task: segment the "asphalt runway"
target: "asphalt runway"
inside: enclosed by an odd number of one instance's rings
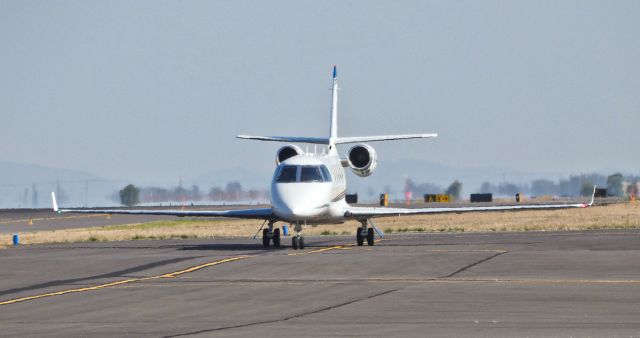
[[[191,336],[306,336],[325,337],[346,336],[521,337],[640,336],[640,231],[621,231],[493,233],[479,234],[409,234],[388,236],[373,247],[355,247],[351,237],[307,237],[308,249],[296,251],[289,248],[264,250],[257,241],[248,239],[121,242],[31,246],[0,250],[0,336],[139,336],[162,337]]]
[[[123,242],[119,243],[89,243],[23,247],[0,250],[0,336],[140,336],[161,337],[198,336],[311,336],[318,337],[353,336],[458,337],[576,337],[589,336],[628,337],[640,335],[640,231],[618,231],[445,234],[409,234],[388,236],[373,247],[354,247],[352,237],[307,237],[308,249],[295,251],[288,248],[264,250],[257,241],[246,239]]]

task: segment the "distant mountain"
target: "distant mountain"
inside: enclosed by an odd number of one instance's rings
[[[72,180],[101,179],[100,177],[83,171],[69,169],[50,167],[33,164],[18,163],[0,160],[0,185],[15,184],[30,184],[34,182],[54,182],[57,180],[67,181]]]
[[[0,161],[0,208],[46,207],[50,205],[50,192],[58,190],[62,192],[61,204],[72,206],[97,205],[114,204],[107,197],[117,186],[116,182],[110,181],[93,174],[77,170],[44,166],[33,164],[18,163],[7,161]]]
[[[49,192],[58,190],[59,186],[63,196],[58,196],[61,206],[109,206],[118,205],[117,201],[112,198],[117,191],[130,182],[110,180],[84,171],[5,161],[0,161],[0,208],[48,207],[50,203]],[[559,174],[524,172],[508,168],[488,167],[456,167],[426,160],[381,160],[376,170],[370,177],[364,178],[358,177],[348,170],[348,193],[358,193],[360,201],[375,201],[382,192],[389,192],[391,199],[403,200],[405,181],[410,178],[416,185],[431,183],[444,189],[456,179],[463,183],[463,196],[478,191],[481,184],[486,181],[493,183],[509,182],[518,184],[527,183],[534,179],[543,178],[558,180]],[[206,193],[214,186],[224,189],[229,182],[236,181],[241,183],[243,190],[269,190],[274,168],[264,170],[241,168],[214,170],[184,181],[183,186],[188,189],[193,185],[198,185],[202,193]],[[175,183],[165,184],[151,184],[167,188],[175,188]],[[148,185],[132,182],[143,187]],[[603,174],[611,174],[612,170]]]

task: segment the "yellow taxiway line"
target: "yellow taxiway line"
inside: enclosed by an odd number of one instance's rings
[[[318,253],[324,252],[332,250],[350,250],[356,245],[352,243],[349,244],[339,245],[328,247],[312,250],[311,251],[292,253],[288,254],[288,256],[307,255],[307,254]],[[377,239],[373,242],[377,243],[381,241],[383,241],[383,239]]]
[[[77,293],[97,290],[125,284],[162,278],[173,278],[180,275],[196,271],[208,267],[239,260],[248,258],[253,256],[237,256],[229,258],[194,266],[183,270],[155,276],[138,278],[134,278],[113,282],[87,287],[59,291],[12,299],[0,302],[0,306],[5,305],[48,297],[57,296],[73,293]]]
[[[255,257],[250,255],[242,255],[206,263],[194,266],[181,270],[154,276],[147,277],[133,278],[86,287],[58,291],[23,297],[2,301],[0,301],[0,306],[48,297],[65,295],[65,294],[86,292],[138,282],[164,278],[173,278],[209,267],[221,264],[240,260]],[[290,253],[287,256],[293,256],[327,252],[333,250],[349,250],[354,248],[355,244],[351,244],[338,245],[316,249],[304,252]],[[474,280],[452,279],[440,279],[431,281],[469,282],[474,281],[478,282],[483,281],[490,281],[497,282],[497,280]],[[436,251],[449,252],[456,251],[467,252],[470,250],[433,250]],[[503,250],[472,250],[470,251],[493,252],[500,252]],[[380,242],[382,238],[375,241]]]
[[[640,284],[640,280],[635,279],[627,280],[587,279],[512,279],[490,278],[444,278],[440,279],[435,279],[430,282],[470,283],[500,283],[523,284]]]
[[[159,275],[147,277],[133,278],[85,287],[52,292],[0,301],[0,306],[44,298],[48,297],[59,296],[74,293],[79,293],[98,290],[133,283],[165,278],[173,278],[209,267],[225,263],[256,257],[252,255],[242,255],[214,261]],[[404,280],[404,282],[413,283],[500,283],[527,284],[631,284],[640,284],[640,280],[580,280],[558,279],[516,279],[484,278],[428,278],[423,280]],[[349,250],[354,249],[355,244],[344,244],[320,248],[304,252],[290,253],[286,255],[290,256],[305,255],[310,254],[327,252],[333,250]],[[428,251],[435,252],[507,252],[504,250],[457,250],[437,249]],[[382,241],[379,238],[376,242]]]
[[[220,260],[194,266],[182,270],[149,277],[134,278],[118,281],[87,287],[71,289],[23,297],[2,301],[0,301],[0,306],[48,297],[66,295],[64,294],[87,292],[132,283],[157,279],[166,278],[174,278],[189,273],[209,267],[221,264],[240,260],[255,257],[250,255],[245,255],[241,256],[237,256]],[[336,249],[346,249],[354,244],[347,244],[343,245],[340,245],[322,248],[305,252],[289,254],[291,256],[325,252]]]
[[[308,255],[306,254],[319,253],[324,252],[332,250],[345,249],[349,246],[353,246],[353,244],[348,244],[346,245],[339,245],[328,247],[313,250],[304,252],[290,253],[287,255],[289,256]]]

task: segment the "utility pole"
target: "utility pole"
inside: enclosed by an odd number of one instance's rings
[[[37,208],[39,204],[38,195],[36,187],[36,183],[33,183],[32,186],[32,208]]]
[[[88,207],[88,202],[89,186],[89,181],[87,180],[85,180],[85,207]]]

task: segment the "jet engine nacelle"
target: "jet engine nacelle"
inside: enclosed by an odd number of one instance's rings
[[[375,150],[370,146],[366,144],[357,144],[349,149],[347,158],[350,167],[355,174],[361,177],[366,177],[372,174],[377,166],[377,156]]]
[[[277,166],[278,165],[282,162],[294,156],[296,156],[302,154],[303,152],[301,148],[295,145],[286,145],[281,148],[277,151],[276,162]]]

